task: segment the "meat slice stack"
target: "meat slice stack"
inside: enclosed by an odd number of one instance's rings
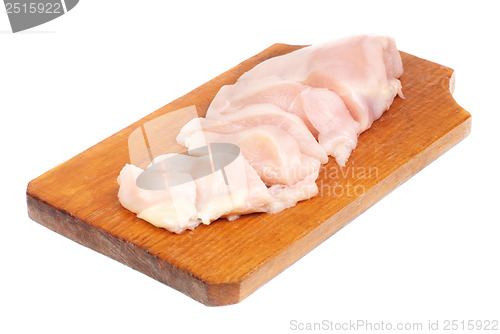
[[[177,138],[177,142],[188,148],[189,154],[183,163],[162,165],[162,172],[157,173],[157,180],[167,179],[165,187],[159,190],[144,189],[138,182],[141,169],[131,165],[126,165],[119,176],[120,189],[119,198],[122,205],[151,223],[177,233],[196,227],[200,223],[208,224],[221,216],[233,220],[243,214],[254,212],[277,213],[317,194],[318,188],[315,182],[321,166],[331,155],[342,168],[356,146],[359,134],[364,131],[390,107],[396,95],[402,96],[400,78],[403,71],[401,57],[391,37],[365,35],[352,37],[320,45],[307,47],[285,55],[272,58],[259,64],[241,76],[235,84],[222,87],[210,105],[205,118],[196,118],[184,125]],[[211,149],[216,142],[238,147],[233,158],[224,158],[224,151]],[[171,154],[157,157],[150,168],[158,168],[162,161],[172,160]],[[196,169],[210,165],[211,173],[196,174]],[[196,155],[200,148],[206,154]]]

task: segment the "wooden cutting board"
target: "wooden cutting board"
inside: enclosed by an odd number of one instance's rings
[[[129,162],[128,137],[136,129],[145,123],[174,110],[195,105],[200,116],[204,115],[211,101],[221,86],[234,83],[240,75],[266,59],[293,51],[302,47],[282,44],[275,44],[182,97],[172,102],[30,182],[27,189],[28,216],[41,224],[81,244],[106,255],[180,291],[206,305],[225,305],[239,302],[336,232],[405,181],[468,135],[471,127],[471,115],[455,103],[449,90],[453,83],[452,69],[401,52],[405,71],[401,79],[406,99],[396,98],[391,108],[364,133],[359,138],[359,143],[345,167],[340,169],[332,159],[322,167],[318,181],[320,194],[278,214],[251,214],[232,222],[223,219],[180,235],[150,225],[122,207],[117,199],[118,185],[116,180],[122,167]]]

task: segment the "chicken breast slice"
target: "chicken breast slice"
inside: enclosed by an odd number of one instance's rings
[[[285,55],[272,58],[259,64],[241,76],[239,81],[254,81],[270,76],[277,76],[284,80],[299,82],[313,87],[330,89],[340,96],[356,121],[360,124],[360,132],[364,131],[389,108],[397,94],[402,95],[400,82],[397,78],[403,73],[402,61],[393,38],[382,36],[363,35],[343,39],[329,43],[307,47]]]
[[[241,154],[227,165],[223,166],[219,169],[215,169],[212,173],[195,179],[197,190],[197,197],[196,206],[198,213],[198,218],[206,225],[219,218],[233,212],[244,210],[248,205],[248,186],[245,174],[244,158]],[[210,156],[206,155],[199,158],[204,162],[195,166],[191,172],[194,177],[198,173],[205,174],[207,166],[214,165],[221,161],[230,161],[232,157],[224,157],[225,153],[221,152],[213,152]]]
[[[227,85],[222,87],[208,108],[206,118],[218,118],[228,114],[239,110],[247,105],[265,103],[274,105],[285,111],[293,114],[299,117],[309,129],[313,136],[317,137],[318,133],[311,123],[301,108],[292,108],[300,92],[307,87],[299,83],[290,81],[285,81],[276,76],[270,76],[254,81],[245,80],[239,81],[232,85]]]
[[[315,182],[318,176],[319,170],[314,175],[313,173],[296,184],[291,186],[279,185],[274,185],[269,188],[269,191],[273,199],[272,205],[267,212],[273,214],[294,206],[300,201],[309,199],[317,195],[319,191],[316,182]]]
[[[312,88],[308,87],[299,94],[294,104],[293,108],[302,110],[318,133],[318,141],[327,154],[334,157],[339,166],[343,167],[351,154],[352,150],[356,147],[359,129],[359,123],[355,121],[349,112],[341,98],[335,93],[327,89]]]
[[[278,127],[286,132],[297,141],[300,151],[309,156],[317,159],[322,163],[326,163],[328,158],[324,150],[318,143],[302,120],[298,117],[292,114],[286,112],[274,105],[270,104],[252,104],[244,107],[233,113],[226,115],[222,118],[201,118],[193,119],[184,126],[177,137],[177,142],[186,147],[191,147],[191,141],[198,132],[200,128],[204,131],[214,132],[221,134],[232,134],[239,133],[260,125],[269,125]]]
[[[122,206],[131,211],[137,214],[137,216],[149,222],[158,227],[162,227],[176,233],[181,233],[188,229],[194,229],[199,223],[196,206],[196,186],[190,175],[186,173],[171,171],[168,172],[168,178],[172,180],[177,179],[182,180],[181,184],[169,187],[165,183],[166,178],[161,174],[155,172],[151,173],[148,181],[154,183],[154,187],[148,187],[147,183],[143,188],[137,181],[140,176],[144,175],[144,170],[133,165],[127,164],[121,171],[117,181],[120,186],[118,194],[118,198]]]
[[[167,154],[156,157],[146,170],[127,164],[122,170],[118,178],[120,187],[118,197],[122,206],[137,214],[137,217],[175,233],[182,233],[188,229],[193,229],[201,223],[208,224],[221,217],[235,220],[239,215],[254,212],[275,213],[294,205],[301,200],[308,199],[314,191],[315,183],[319,168],[319,161],[315,171],[295,184],[267,187],[258,174],[241,154],[235,159],[231,154],[213,151],[211,155],[198,154],[204,150],[191,150],[199,156],[191,156],[179,154]],[[304,181],[313,179],[314,185]],[[222,166],[226,160],[231,162]]]
[[[223,216],[229,220],[237,219],[240,215],[257,212],[263,212],[273,214],[277,213],[294,206],[300,201],[309,199],[318,194],[318,188],[316,182],[319,170],[314,173],[309,175],[295,184],[291,185],[284,185],[280,184],[266,187],[255,170],[254,170],[247,161],[246,166],[246,177],[249,191],[248,198],[247,207],[240,211],[235,211],[230,214]]]
[[[223,134],[207,131],[203,131],[194,135],[190,143],[189,149],[196,147],[203,146],[207,143],[231,143],[237,145],[240,149],[242,154],[263,181],[269,185],[281,184],[288,185],[292,185],[300,181],[311,174],[317,173],[321,164],[318,159],[307,156],[300,151],[298,143],[290,134],[278,127],[269,125],[259,125],[237,134]]]
[[[319,143],[324,149],[327,155],[332,155],[340,166],[344,166],[352,150],[356,147],[359,128],[359,123],[353,119],[341,98],[335,93],[327,89],[312,88],[295,82],[281,80],[275,76],[263,78],[260,82],[244,80],[232,85],[224,86],[215,98],[207,111],[207,118],[223,118],[229,114],[237,112],[247,105],[255,103],[270,103],[288,112],[300,117],[311,133],[318,139]]]

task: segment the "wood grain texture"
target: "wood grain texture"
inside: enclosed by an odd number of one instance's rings
[[[358,145],[344,168],[340,169],[332,159],[322,167],[317,183],[320,189],[320,195],[277,214],[251,214],[232,222],[221,219],[208,226],[199,226],[193,231],[178,235],[153,226],[121,207],[117,198],[118,186],[116,179],[121,169],[129,160],[127,139],[136,128],[157,117],[181,108],[195,105],[200,116],[204,115],[211,101],[221,86],[234,83],[239,76],[260,62],[272,57],[290,52],[301,47],[282,44],[276,44],[180,98],[163,107],[30,182],[27,191],[28,212],[33,220],[79,243],[106,255],[164,283],[207,305],[225,305],[239,302],[336,232],[376,202],[464,138],[470,131],[471,115],[455,103],[449,89],[453,70],[402,52],[405,72],[401,79],[406,99],[396,98],[390,109],[367,131],[360,136]]]

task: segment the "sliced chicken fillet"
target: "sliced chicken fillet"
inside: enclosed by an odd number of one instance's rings
[[[213,119],[203,118],[193,119],[184,126],[177,138],[178,143],[186,147],[191,147],[192,136],[199,132],[200,127],[204,131],[214,132],[222,134],[233,134],[241,132],[260,125],[268,125],[275,126],[280,128],[292,136],[298,143],[301,152],[311,157],[316,158],[322,163],[326,163],[328,158],[324,150],[318,143],[302,120],[298,117],[292,114],[286,112],[272,104],[253,104],[244,107],[236,112],[226,115],[222,118]]]
[[[231,113],[236,112],[247,105],[265,103],[274,105],[282,109],[299,117],[304,123],[315,137],[318,135],[317,130],[314,128],[305,114],[300,108],[293,108],[296,100],[301,91],[307,87],[299,83],[290,81],[285,81],[276,76],[270,76],[254,81],[245,80],[236,82],[235,84],[223,86],[210,105],[207,111],[206,118],[218,118]]]
[[[352,150],[356,147],[359,128],[359,123],[354,120],[340,97],[336,94],[328,89],[311,88],[305,88],[299,95],[294,107],[302,110],[319,133],[318,138],[319,143],[323,148],[327,154],[334,157],[339,166],[343,167],[350,155]]]
[[[178,143],[188,148],[188,154],[168,154],[157,157],[145,171],[132,165],[125,165],[118,178],[119,187],[118,198],[124,207],[153,224],[176,233],[195,228],[200,223],[208,224],[221,217],[233,220],[244,214],[255,212],[277,213],[317,194],[316,180],[322,163],[327,163],[329,154],[335,158],[339,166],[343,167],[356,146],[358,135],[365,130],[388,109],[396,95],[402,96],[400,78],[403,71],[401,57],[392,38],[366,35],[352,37],[320,45],[306,47],[291,53],[266,60],[241,76],[235,84],[222,87],[208,108],[206,118],[191,119],[182,129],[176,139]]]
[[[389,37],[364,35],[352,37],[324,44],[304,48],[288,54],[272,58],[259,64],[241,76],[240,81],[254,81],[270,76],[278,76],[284,80],[299,82],[313,87],[330,89],[341,97],[355,120],[359,122],[361,132],[369,128],[373,121],[380,117],[384,111],[388,109],[397,93],[402,96],[400,80],[396,79],[402,74],[403,70],[401,58],[393,39]]]
[[[189,149],[205,145],[205,143],[231,143],[236,145],[240,148],[243,155],[265,183],[269,185],[278,184],[291,185],[296,183],[303,179],[308,175],[316,173],[321,164],[318,159],[307,156],[300,151],[298,143],[290,134],[275,126],[267,125],[260,125],[239,133],[233,134],[223,134],[207,131],[202,131],[192,136],[193,140],[190,141]]]

